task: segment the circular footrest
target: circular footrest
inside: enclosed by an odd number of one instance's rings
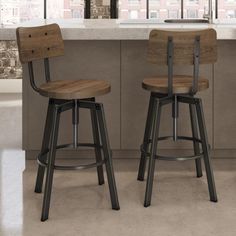
[[[173,156],[159,155],[155,155],[155,158],[160,160],[177,161],[193,160],[195,159],[202,158],[203,156],[203,152],[202,152],[197,155],[183,156]],[[179,140],[194,141],[200,143],[202,143],[203,142],[199,139],[191,137],[183,136],[177,136],[177,141]],[[174,137],[172,136],[163,136],[158,138],[158,141],[161,141],[171,139]],[[145,155],[150,157],[150,152],[146,152],[143,147],[143,145],[141,145],[141,149],[140,147],[141,152],[145,154]],[[151,142],[150,140],[148,144],[152,143]],[[209,147],[210,149],[210,144]]]
[[[79,170],[91,168],[100,166],[104,164],[105,162],[105,160],[101,160],[103,161],[92,163],[86,164],[73,166],[67,165],[54,165],[54,169],[59,170]],[[39,153],[37,160],[38,164],[42,166],[47,167],[49,162],[42,160],[42,156],[46,155],[49,151],[49,149],[46,149]],[[95,144],[87,143],[78,143],[76,148],[79,147],[97,147]],[[57,146],[56,149],[60,149],[74,147],[74,144],[63,144]],[[100,148],[102,148],[102,146],[101,145],[97,146]]]

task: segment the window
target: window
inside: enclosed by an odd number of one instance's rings
[[[138,19],[138,11],[136,10],[130,10],[129,13],[129,19]]]
[[[146,19],[146,0],[119,0],[118,4],[119,10],[119,14],[118,12],[119,18],[126,19]]]
[[[155,10],[150,10],[150,19],[158,19],[159,17],[159,12]]]
[[[168,18],[176,19],[179,18],[179,10],[170,9],[172,10],[168,10]]]
[[[187,12],[187,18],[198,18],[198,11],[195,9],[188,9]]]
[[[48,8],[47,18],[84,18],[84,1],[82,0],[47,0],[47,10]]]
[[[235,19],[236,17],[236,0],[218,0],[218,19],[222,20],[225,19]]]
[[[44,0],[0,0],[0,24],[12,24],[27,21],[33,19],[39,19],[44,17]],[[47,18],[84,18],[84,0],[47,0]]]
[[[43,1],[41,0],[33,0],[29,1],[25,0],[0,0],[0,10],[1,8],[0,15],[0,22],[3,24],[12,24],[21,22],[37,18],[43,18]]]
[[[140,0],[128,0],[128,4],[130,5],[131,4],[140,4]]]
[[[119,0],[119,18],[125,19],[129,19],[129,14],[125,14],[126,10],[128,12],[132,10],[137,10],[137,8],[140,12],[138,17],[146,19],[147,18],[147,14],[141,16],[141,11],[146,13],[148,12],[149,18],[156,18],[162,20],[169,19],[167,18],[175,19],[183,17],[184,18],[202,18],[204,14],[208,9],[208,0],[183,0],[183,6],[184,4],[183,12],[181,12],[181,0],[148,0],[148,10],[147,7],[147,0]],[[223,1],[236,1],[236,0],[220,0]],[[133,4],[136,3],[136,6]]]

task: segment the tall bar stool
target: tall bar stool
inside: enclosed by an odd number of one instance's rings
[[[47,114],[41,151],[38,157],[38,161],[39,165],[38,170],[35,189],[35,193],[41,193],[43,183],[45,168],[47,169],[41,221],[44,221],[48,219],[52,186],[54,169],[65,170],[79,170],[97,166],[98,181],[100,185],[104,184],[103,165],[105,163],[111,200],[112,209],[119,210],[119,205],[116,186],[113,169],[111,151],[109,143],[104,113],[103,104],[95,102],[95,96],[99,96],[110,92],[110,84],[103,80],[58,80],[52,81],[50,77],[49,58],[64,55],[64,45],[60,29],[57,24],[36,27],[23,27],[17,28],[17,40],[20,59],[22,63],[28,63],[30,82],[33,89],[41,95],[49,98]],[[96,162],[91,164],[75,166],[61,166],[55,165],[55,158],[56,150],[68,147],[72,147],[76,149],[81,146],[87,146],[95,149]],[[94,143],[78,143],[78,117],[80,108],[90,109]],[[57,145],[59,122],[61,113],[70,109],[72,110],[73,124],[73,144],[69,144]],[[34,77],[33,64],[33,60],[44,59],[45,76],[46,82],[39,87],[36,86]]]
[[[209,86],[208,80],[199,76],[199,64],[212,64],[216,62],[217,58],[217,50],[216,31],[211,29],[196,31],[174,31],[152,30],[149,37],[148,56],[148,62],[160,65],[167,65],[168,71],[168,75],[154,78],[147,78],[143,80],[142,87],[151,92],[143,142],[141,146],[141,156],[138,174],[138,180],[143,181],[144,177],[147,157],[149,157],[149,162],[144,205],[146,207],[150,206],[152,192],[155,164],[155,159],[168,160],[195,160],[196,165],[197,177],[202,177],[201,158],[205,159],[204,160],[208,184],[209,193],[211,202],[217,202],[217,197],[211,164],[209,150],[210,152],[205,124],[201,99],[194,96],[199,91],[206,90]],[[190,156],[168,156],[158,155],[157,145],[158,141],[173,139],[174,141],[185,140],[193,142],[194,154]],[[180,103],[185,103],[189,105],[192,134],[192,137],[180,136],[177,131],[177,121],[179,114],[178,108]],[[162,107],[168,104],[172,104],[173,130],[173,135],[163,137],[159,137],[159,132],[161,112]],[[175,75],[173,71],[175,65],[180,65],[193,66],[193,75]],[[200,139],[198,136],[198,131],[200,134]]]

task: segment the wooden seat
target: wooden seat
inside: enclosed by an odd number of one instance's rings
[[[42,84],[39,88],[39,93],[44,96],[51,98],[58,99],[82,99],[94,97],[105,94],[110,92],[110,88],[111,88],[110,84],[106,81],[102,80],[92,80],[85,79],[81,80],[57,80]]]
[[[166,76],[160,76],[152,78],[147,78],[143,80],[142,85],[143,88],[152,92],[154,92],[164,94],[168,94],[168,77]],[[177,76],[173,76],[173,94],[188,94],[192,91],[193,78],[192,76],[182,75],[175,75]],[[205,90],[209,88],[209,82],[206,78],[199,77],[198,82],[198,91],[200,91]]]

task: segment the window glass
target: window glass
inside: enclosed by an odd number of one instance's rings
[[[138,19],[138,10],[130,10],[129,13],[129,19]]]
[[[0,20],[1,24],[12,24],[27,21],[33,19],[43,18],[44,14],[44,0],[0,0]],[[47,0],[47,18],[84,18],[84,0]]]
[[[0,20],[1,24],[13,24],[26,21],[32,19],[43,18],[43,1],[41,0],[0,0]]]
[[[118,4],[119,8],[119,18],[124,19],[146,19],[146,0],[119,0]]]
[[[186,0],[184,4],[184,18],[203,18],[204,13],[204,9],[206,14],[208,13],[208,1],[203,2],[205,1],[195,0]]]
[[[156,19],[164,20],[170,18],[174,19],[181,18],[181,0],[149,0],[149,18]],[[130,10],[138,10],[138,19],[146,18],[146,0],[119,0],[119,18],[126,19],[130,18]],[[208,0],[184,0],[183,3],[183,18],[203,18],[203,15],[208,13],[208,4],[209,6]],[[229,12],[228,11],[228,15],[233,16],[233,11]],[[220,0],[223,1],[231,1],[236,2],[236,0]]]
[[[150,19],[158,19],[159,17],[159,11],[155,10],[150,10],[149,15],[150,13]]]
[[[218,19],[231,19],[236,18],[236,0],[218,0]]]
[[[82,0],[47,0],[47,10],[48,10],[47,14],[47,18],[84,18],[84,1]]]

